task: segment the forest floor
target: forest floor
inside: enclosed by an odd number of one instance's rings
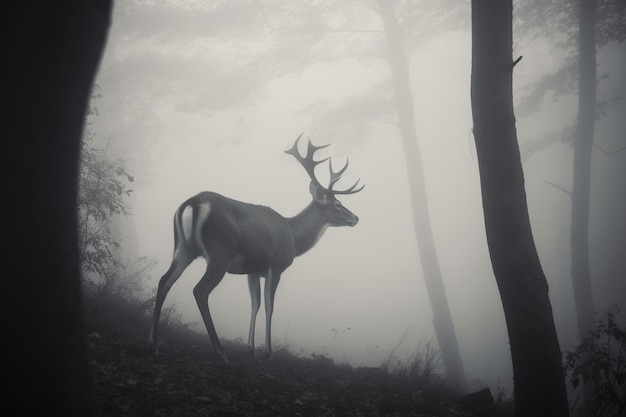
[[[107,417],[208,416],[316,416],[372,416],[510,416],[511,403],[498,401],[496,406],[480,404],[476,406],[468,403],[467,398],[459,399],[438,374],[431,374],[426,377],[410,369],[390,371],[382,368],[355,368],[348,365],[339,365],[322,355],[299,357],[285,349],[277,349],[272,360],[265,359],[261,353],[256,361],[251,358],[242,342],[223,342],[230,364],[219,361],[213,353],[207,336],[191,330],[179,323],[160,323],[159,355],[151,354],[147,346],[149,319],[145,308],[118,297],[90,297],[85,301],[85,321],[97,416]]]

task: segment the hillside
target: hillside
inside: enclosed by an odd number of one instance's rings
[[[226,365],[214,357],[207,336],[190,330],[179,324],[163,325],[160,340],[160,356],[152,355],[146,347],[149,318],[142,307],[119,298],[101,296],[97,298],[88,297],[85,308],[86,329],[91,368],[94,381],[97,416],[144,416],[148,417],[165,416],[330,416],[468,416],[481,414],[477,412],[470,413],[471,407],[458,400],[436,375],[425,381],[408,371],[391,372],[378,368],[355,368],[345,365],[337,365],[320,354],[308,358],[298,357],[286,350],[278,350],[273,360],[249,358],[244,343],[224,341],[224,346],[231,363]],[[480,415],[502,415],[492,410]]]

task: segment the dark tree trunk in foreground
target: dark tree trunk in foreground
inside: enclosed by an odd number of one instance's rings
[[[514,376],[515,415],[527,417],[548,416],[553,417],[568,416],[568,409],[561,355],[548,294],[548,286],[540,264],[532,236],[528,212],[512,102],[512,0],[472,0],[472,61],[471,94],[475,140],[477,149],[487,239],[492,263],[504,310],[510,343]]]
[[[13,3],[3,14],[5,74],[3,78],[5,165],[9,167],[4,179],[4,219],[5,259],[2,283],[4,330],[2,337],[3,364],[2,376],[8,388],[3,394],[5,415],[54,416],[87,416],[91,414],[91,389],[82,326],[76,208],[78,159],[84,118],[92,83],[104,44],[109,22],[111,5],[109,0],[78,0],[59,2],[46,1]]]
[[[590,274],[589,253],[589,222],[591,167],[591,158],[594,135],[596,98],[596,45],[595,34],[596,4],[595,0],[579,0],[579,105],[574,152],[571,224],[571,270],[579,333],[581,342],[593,326],[594,314]],[[593,385],[589,380],[584,387],[584,415],[592,415],[594,390]]]
[[[398,124],[403,145],[409,182],[415,232],[425,282],[433,313],[433,323],[448,380],[462,390],[466,389],[466,380],[453,322],[440,269],[432,231],[426,192],[425,182],[415,124],[413,99],[409,74],[409,65],[404,50],[396,15],[391,2],[387,0],[378,0],[380,16],[383,22],[387,47],[387,57],[391,68],[394,92],[398,114]]]

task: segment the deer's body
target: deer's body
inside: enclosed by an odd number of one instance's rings
[[[210,263],[209,253],[215,251],[214,247],[219,247],[219,251],[225,258],[229,258],[227,272],[235,274],[265,274],[270,269],[283,271],[292,263],[295,256],[295,238],[288,220],[269,207],[241,202],[210,192],[203,192],[186,201],[176,212],[175,219],[176,236],[183,237],[184,241],[176,244],[185,245],[192,258],[202,257]]]
[[[209,293],[220,283],[226,272],[237,274],[247,274],[252,306],[248,345],[254,356],[254,336],[256,316],[260,305],[260,278],[265,276],[266,348],[271,357],[271,322],[275,292],[283,271],[292,264],[294,258],[314,246],[328,226],[355,226],[359,218],[345,208],[334,198],[335,194],[349,194],[357,192],[362,188],[354,190],[357,184],[345,191],[333,191],[332,187],[348,166],[336,173],[331,170],[331,183],[328,189],[321,186],[314,175],[314,166],[323,161],[313,161],[313,153],[319,148],[310,144],[306,157],[301,157],[296,149],[299,137],[291,150],[287,152],[295,156],[306,169],[312,180],[310,189],[313,199],[309,205],[293,218],[286,218],[269,207],[242,202],[211,192],[202,192],[184,202],[176,211],[174,218],[175,249],[171,265],[159,282],[149,342],[150,349],[156,351],[157,329],[161,309],[166,296],[172,286],[191,262],[201,256],[208,263],[205,274],[194,288],[194,295],[215,351],[220,357],[225,358],[210,315],[208,304]]]

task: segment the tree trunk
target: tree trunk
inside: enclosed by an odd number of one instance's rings
[[[391,70],[398,117],[399,128],[402,140],[409,182],[415,232],[425,282],[433,313],[433,324],[440,348],[443,362],[448,379],[464,391],[466,387],[466,380],[455,331],[441,274],[431,226],[424,176],[415,125],[413,100],[409,74],[409,65],[404,50],[396,15],[391,2],[384,0],[378,0],[379,12],[383,22],[387,47],[387,56]]]
[[[10,116],[5,118],[5,137],[10,143],[9,174],[4,193],[10,203],[6,204],[4,236],[8,243],[2,291],[5,323],[3,335],[3,379],[9,383],[3,406],[8,415],[91,416],[91,390],[82,323],[77,228],[77,182],[79,145],[92,82],[99,62],[109,24],[111,2],[107,0],[77,0],[61,2],[22,2],[13,4],[3,17],[5,55],[9,64],[5,66],[3,97]]]
[[[475,138],[479,165],[486,234],[493,268],[503,305],[511,349],[514,378],[515,409],[517,416],[568,416],[568,406],[560,350],[548,295],[548,286],[540,264],[532,236],[527,205],[512,102],[512,0],[472,0],[472,58],[471,97]]]
[[[590,275],[589,252],[589,221],[591,166],[591,158],[594,132],[596,99],[596,51],[595,30],[596,4],[595,0],[579,0],[579,108],[574,151],[571,226],[570,238],[571,242],[572,282],[576,308],[579,334],[581,342],[593,326],[594,316]],[[584,415],[590,415],[593,401],[593,385],[590,380],[584,387]]]

